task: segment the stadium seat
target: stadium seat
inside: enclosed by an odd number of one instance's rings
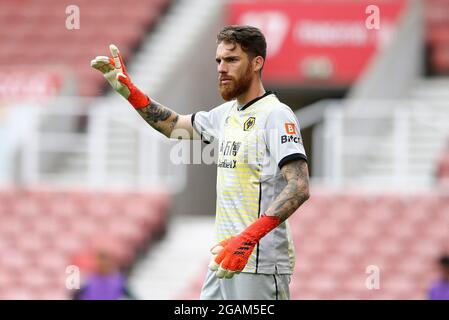
[[[95,193],[75,191],[55,191],[9,189],[0,191],[0,216],[2,220],[0,227],[0,298],[9,299],[67,299],[71,293],[65,287],[66,268],[72,264],[89,271],[89,259],[83,254],[106,244],[121,267],[129,267],[139,251],[150,244],[153,236],[161,232],[165,223],[170,201],[162,191],[143,194],[113,193]]]
[[[121,1],[100,0],[96,1],[77,1],[76,5],[81,9],[80,22],[80,29],[70,30],[65,28],[67,16],[66,9],[69,5],[73,5],[72,1],[56,0],[45,0],[37,2],[18,1],[2,2],[0,13],[0,39],[2,46],[0,53],[0,68],[11,65],[32,66],[40,65],[63,66],[79,76],[79,94],[86,96],[100,95],[104,83],[89,74],[95,74],[88,64],[96,55],[108,54],[108,45],[113,42],[119,46],[125,58],[129,56],[136,48],[147,32],[156,22],[170,2],[169,0],[147,1],[143,0]],[[110,23],[114,21],[126,21],[126,23]],[[96,75],[98,79],[102,76]]]
[[[382,193],[378,194],[344,191],[338,192],[312,191],[310,200],[289,219],[295,244],[297,262],[290,287],[292,299],[426,299],[429,286],[438,274],[436,268],[436,260],[439,255],[449,249],[449,232],[447,232],[449,223],[449,198],[443,193],[436,191],[418,194],[406,194]],[[380,289],[368,288],[366,282],[368,277],[377,267],[380,275]],[[192,280],[189,296],[199,296],[200,286],[195,284],[203,281],[198,277]],[[193,294],[192,288],[198,291]]]

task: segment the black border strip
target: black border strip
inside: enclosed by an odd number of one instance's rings
[[[447,301],[397,300],[377,300],[373,297],[373,300],[315,300],[265,301],[267,302],[247,300],[243,301],[234,301],[200,300],[144,300],[136,301],[128,300],[114,301],[110,300],[102,301],[38,300],[1,300],[2,314],[15,314],[21,318],[29,317],[29,310],[34,310],[32,312],[45,314],[49,320],[58,318],[48,313],[48,309],[55,310],[54,314],[61,314],[68,309],[77,319],[81,319],[87,314],[99,319],[108,318],[137,318],[149,310],[158,314],[158,319],[171,319],[175,320],[190,319],[251,319],[266,320],[291,319],[293,314],[298,314],[298,310],[303,314],[311,314],[323,319],[344,318],[349,320],[362,318],[358,312],[349,312],[357,307],[363,310],[370,310],[371,318],[380,319],[385,318],[385,314],[390,314],[394,318],[402,319],[417,318],[422,319],[429,318],[429,314],[447,314]],[[240,315],[236,313],[227,316],[219,314],[220,309],[236,311],[237,306],[241,308],[245,305],[251,308],[259,304],[259,310],[268,310],[264,313]],[[202,318],[198,315],[180,313],[176,315],[175,310],[192,310],[192,307],[208,307],[207,315]],[[336,293],[334,299],[338,299],[340,295]],[[270,308],[262,309],[263,304]]]
[[[291,161],[301,159],[305,160],[307,163],[307,156],[301,153],[295,153],[288,155],[283,158],[279,161],[279,162],[278,166],[281,170],[282,166]]]

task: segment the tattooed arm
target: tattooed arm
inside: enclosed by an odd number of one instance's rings
[[[266,216],[276,216],[280,218],[280,222],[284,221],[291,215],[309,198],[309,179],[307,162],[303,159],[292,161],[284,165],[281,170],[288,183],[266,212]]]
[[[136,110],[144,120],[156,130],[168,137],[171,137],[173,130],[177,130],[179,132],[179,136],[188,139],[192,138],[194,131],[191,122],[191,115],[180,115],[168,108],[153,100],[151,102],[147,107],[141,108]]]

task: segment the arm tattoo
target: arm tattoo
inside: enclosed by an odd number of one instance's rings
[[[179,115],[168,108],[162,105],[155,101],[152,101],[147,107],[139,109],[137,111],[145,121],[158,131],[169,137],[177,122],[179,118]]]
[[[297,208],[301,206],[309,197],[308,168],[306,161],[301,159],[301,160],[292,161],[284,165],[281,170],[288,183],[266,212],[267,216],[276,216],[280,217],[281,222],[285,221],[289,216],[295,212]]]

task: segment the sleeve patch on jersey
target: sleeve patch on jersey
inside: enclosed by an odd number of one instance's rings
[[[296,127],[294,123],[285,123],[285,130],[287,134],[296,134]]]

